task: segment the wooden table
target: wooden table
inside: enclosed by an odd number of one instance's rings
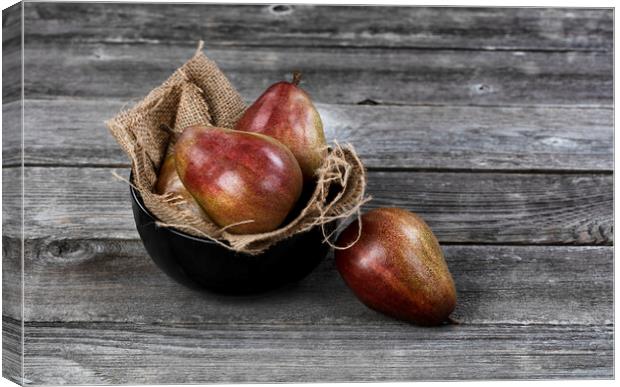
[[[21,48],[19,5],[4,12],[3,161],[3,376],[29,384],[383,381],[466,379],[609,378],[613,376],[613,199],[612,10],[373,7],[98,4],[27,3],[24,8],[25,46]],[[141,98],[191,56],[199,39],[206,40],[206,53],[217,62],[249,102],[268,86],[300,68],[305,75],[303,86],[319,105],[329,140],[353,143],[368,168],[369,192],[375,199],[366,207],[401,206],[424,216],[440,240],[458,289],[457,326],[421,328],[387,318],[364,307],[345,286],[334,267],[332,255],[300,284],[259,296],[236,298],[191,291],[170,280],[149,259],[135,229],[127,186],[110,173],[128,174],[128,162],[102,122]],[[24,57],[23,104],[21,98],[21,53]],[[19,130],[22,108],[24,131]]]

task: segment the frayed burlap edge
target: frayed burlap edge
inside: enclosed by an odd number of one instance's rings
[[[187,126],[199,124],[232,128],[246,107],[240,96],[214,62],[202,54],[202,41],[195,55],[159,87],[152,91],[132,108],[121,112],[106,123],[112,134],[131,161],[133,179],[131,183],[140,194],[146,207],[160,220],[156,223],[162,227],[172,227],[194,236],[206,238],[234,251],[253,255],[261,253],[274,244],[293,235],[304,232],[318,226],[322,228],[325,241],[336,248],[330,240],[332,234],[325,233],[325,224],[357,214],[359,221],[360,208],[369,198],[365,198],[366,176],[363,164],[350,144],[342,146],[336,143],[330,148],[326,158],[316,174],[316,186],[305,208],[290,222],[271,232],[247,235],[232,234],[219,227],[205,216],[200,217],[190,211],[183,198],[169,194],[161,195],[153,193],[159,167],[165,156],[173,147],[174,133],[180,133]]]

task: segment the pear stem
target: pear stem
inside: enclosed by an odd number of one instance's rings
[[[457,320],[454,319],[450,317],[448,317],[446,321],[448,324],[453,325],[460,325],[461,323]]]
[[[292,84],[296,86],[298,86],[301,80],[302,74],[300,71],[294,71],[293,74]]]

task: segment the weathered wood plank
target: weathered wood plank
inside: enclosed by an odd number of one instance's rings
[[[523,107],[468,107],[324,105],[319,103],[318,108],[322,116],[328,141],[351,142],[368,168],[409,168],[547,170],[600,170],[609,171],[613,169],[613,109],[599,108]],[[116,115],[126,103],[116,100],[81,101],[77,100],[26,100],[25,105],[25,163],[31,165],[129,165],[128,160],[102,122]],[[4,165],[14,165],[20,163],[21,138],[7,138],[3,151]],[[3,106],[4,115],[11,116],[20,106],[15,103]]]
[[[3,377],[20,385],[23,385],[23,346],[23,328],[22,321],[6,317],[3,314],[2,327],[2,377]]]
[[[368,208],[380,206],[399,206],[419,213],[426,219],[442,242],[460,243],[563,244],[611,244],[613,240],[613,176],[609,174],[533,174],[402,172],[370,172],[368,191],[374,198]],[[137,235],[131,211],[128,186],[111,175],[112,168],[62,168],[33,167],[25,169],[25,238],[45,238],[53,235],[56,239],[72,238],[135,239]],[[6,187],[6,205],[13,209],[22,194],[15,186]],[[6,236],[18,235],[20,231],[9,225],[5,231]],[[19,170],[5,169],[3,173],[6,179],[11,179]],[[118,169],[119,174],[128,175],[127,169]]]
[[[14,166],[18,166],[22,164],[22,158],[24,154],[22,143],[22,136],[24,135],[22,121],[22,113],[23,103],[20,99],[15,101],[2,104],[2,160],[3,166],[9,165]],[[27,142],[31,142],[30,138]]]
[[[2,27],[3,35],[2,39],[3,47],[3,51],[11,48],[16,49],[21,48],[22,24],[22,1],[15,4],[2,10]]]
[[[26,245],[25,321],[96,321],[145,323],[230,324],[235,323],[292,324],[389,325],[391,320],[363,306],[347,288],[337,272],[331,255],[308,277],[298,284],[262,295],[246,297],[222,296],[188,289],[166,277],[149,258],[140,241],[88,240],[61,240],[51,238],[28,241]],[[575,324],[598,325],[610,324],[613,319],[613,247],[517,246],[468,246],[448,245],[443,247],[447,261],[456,283],[458,303],[454,316],[464,324]]]
[[[296,6],[279,13],[269,6],[138,5],[134,4],[29,4],[26,58],[26,96],[45,100],[26,105],[26,161],[46,166],[25,169],[25,198],[21,196],[20,168],[3,169],[3,283],[21,284],[21,209],[25,207],[26,374],[21,373],[21,306],[11,301],[19,294],[3,292],[4,363],[15,381],[39,384],[371,381],[376,380],[539,378],[613,378],[613,178],[611,174],[612,24],[612,10],[512,9],[373,8],[372,19],[365,8]],[[353,297],[335,271],[332,256],[300,284],[259,296],[235,298],[195,292],[172,282],[151,263],[135,232],[126,185],[111,178],[109,165],[127,175],[126,162],[102,124],[129,98],[140,99],[192,54],[195,39],[206,38],[209,52],[249,101],[293,69],[305,71],[305,87],[314,97],[326,119],[330,139],[348,140],[357,145],[366,163],[373,168],[555,170],[572,173],[370,172],[369,192],[376,198],[369,207],[398,205],[421,213],[439,236],[457,284],[459,303],[455,315],[464,325],[425,329],[394,321],[366,308]],[[18,164],[18,138],[7,137],[4,163]],[[20,97],[14,81],[2,92],[6,102]],[[15,104],[2,106],[9,124],[15,121]],[[355,106],[368,99],[396,106]],[[558,244],[602,244],[607,246],[562,246]],[[17,64],[15,50],[6,57]]]
[[[210,46],[242,45],[303,46],[372,47],[431,47],[497,50],[612,50],[613,32],[613,11],[609,9],[526,8],[443,8],[286,5],[144,4],[77,4],[31,3],[26,6],[25,20],[28,26],[28,39],[53,43],[61,39],[73,42],[137,43],[186,42],[202,38],[208,41]]]
[[[497,379],[613,378],[613,326],[555,326],[551,325],[523,326],[447,326],[435,329],[427,329],[398,324],[382,323],[378,325],[339,325],[283,324],[166,325],[116,324],[98,323],[86,324],[43,323],[27,325],[26,375],[35,384],[150,384],[270,382],[314,382]]]
[[[14,101],[19,101],[21,98],[22,79],[21,74],[21,56],[22,52],[21,49],[9,49],[2,55],[3,61],[3,85],[2,90],[3,104]]]
[[[22,258],[22,251],[25,251],[22,245],[22,239],[18,237],[14,238],[3,235],[2,240],[2,312],[3,315],[21,321],[23,313],[23,283],[22,272],[23,265]],[[9,224],[3,222],[3,229],[9,228]]]
[[[499,174],[429,173],[404,173],[396,175],[382,172],[370,174],[368,191],[375,199],[368,207],[398,206],[420,213],[431,225],[441,240],[466,243],[518,243],[527,244],[550,243],[593,244],[613,244],[613,193],[612,176],[608,175]]]
[[[22,71],[22,43],[22,3],[20,2],[2,11],[2,80],[3,78],[2,87],[3,104],[11,101],[20,99],[21,93],[22,77],[21,69]]]
[[[2,321],[2,376],[16,383],[22,383],[23,370],[22,331],[23,304],[22,259],[23,246],[21,233],[23,201],[19,196],[9,197],[9,186],[17,192],[21,192],[22,182],[21,168],[14,168],[13,174],[3,174],[2,185],[2,229],[15,229],[13,239],[3,237],[2,250],[2,315],[11,317],[11,321]],[[21,160],[22,153],[20,147],[15,145],[21,144],[22,130],[21,120],[22,106],[20,99],[21,93],[22,67],[21,69],[22,4],[18,3],[2,11],[2,93],[3,97],[2,134],[3,164],[7,159],[4,152],[8,151],[13,161]],[[16,101],[8,105],[11,99],[11,94]],[[11,207],[5,204],[10,201]]]
[[[388,104],[526,105],[547,104],[612,105],[612,54],[597,52],[524,52],[425,50],[349,49],[308,47],[232,48],[227,49],[210,49],[207,53],[229,77],[245,98],[252,101],[269,85],[284,78],[290,78],[291,70],[300,69],[305,75],[304,86],[317,102],[355,104],[369,99]],[[25,94],[28,99],[65,97],[96,98],[107,97],[140,98],[163,81],[194,53],[194,42],[183,45],[76,44],[59,42],[54,44],[28,43],[25,49]]]
[[[21,311],[22,296],[21,269],[22,250],[21,241],[21,236],[23,201],[21,195],[23,181],[22,177],[21,160],[23,154],[21,146],[22,140],[22,101],[17,101],[10,103],[5,103],[2,107],[2,137],[3,163],[11,161],[15,167],[13,172],[9,174],[3,173],[2,186],[2,197],[5,204],[10,202],[11,206],[3,205],[2,210],[2,228],[15,230],[13,237],[19,242],[11,244],[10,249],[4,242],[2,258],[3,268],[2,294],[3,314],[7,314],[8,310]],[[3,12],[3,21],[11,20],[11,14],[21,14],[21,5],[16,5]],[[12,318],[20,318],[21,313],[9,313]],[[21,73],[8,72],[20,78]],[[10,28],[3,24],[3,29]],[[10,86],[3,84],[3,89]]]

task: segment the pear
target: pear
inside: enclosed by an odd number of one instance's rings
[[[184,129],[175,146],[176,167],[180,178],[186,188],[215,223],[222,227],[228,227],[227,231],[238,234],[251,234],[272,231],[281,225],[301,195],[303,182],[301,170],[291,151],[275,139],[260,134],[215,127],[191,126]]]
[[[160,195],[171,193],[182,197],[185,201],[181,206],[192,212],[199,217],[204,217],[205,214],[200,206],[193,197],[187,190],[181,181],[176,170],[175,158],[173,153],[165,158],[160,168],[159,174],[154,188],[154,192]]]
[[[453,280],[436,237],[422,218],[411,212],[397,208],[379,208],[364,214],[361,219],[362,226],[360,239],[349,248],[335,251],[337,269],[348,286],[359,299],[369,307],[392,317],[423,325],[435,325],[452,321],[449,317],[456,305],[456,292]],[[355,241],[359,233],[358,222],[354,222],[339,235],[337,246],[347,246]]]
[[[236,130],[259,133],[275,138],[288,147],[296,158],[301,168],[306,181],[314,178],[316,170],[320,167],[326,155],[326,142],[321,118],[309,95],[298,86],[302,75],[296,71],[292,82],[278,82],[269,87],[245,112],[235,126]]]

